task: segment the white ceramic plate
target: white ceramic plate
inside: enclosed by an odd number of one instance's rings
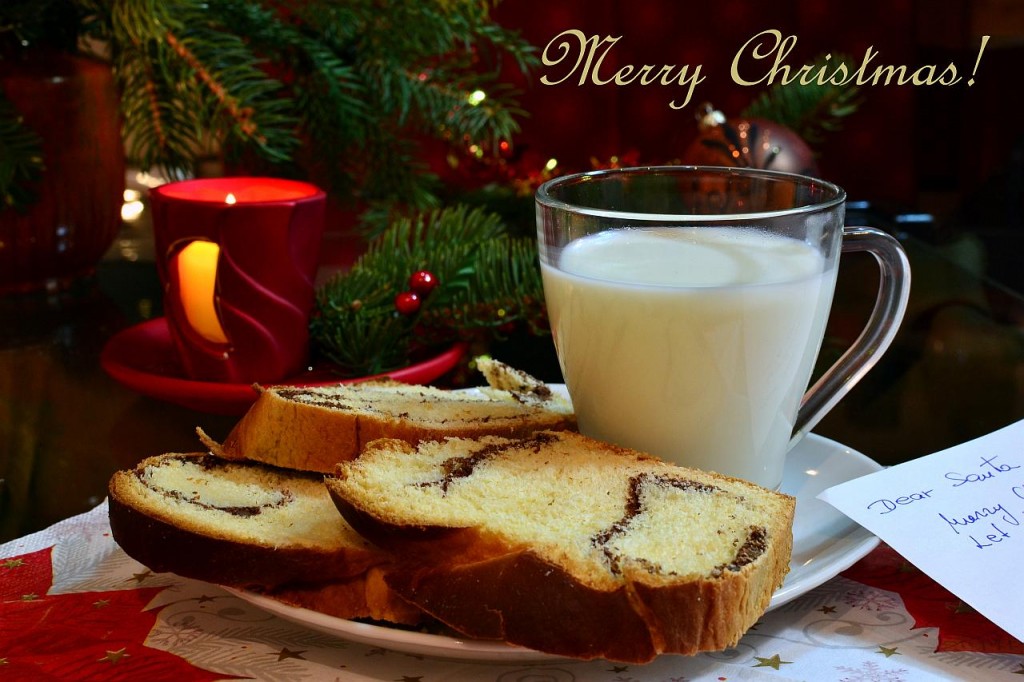
[[[794,541],[789,572],[783,584],[772,597],[769,610],[790,601],[827,581],[866,555],[880,543],[877,537],[816,496],[824,490],[838,484],[881,470],[881,466],[866,456],[833,440],[811,434],[796,445],[787,458],[781,490],[795,497],[797,502],[793,531]]]
[[[831,440],[812,434],[796,445],[787,459],[781,490],[797,498],[794,526],[794,542],[790,571],[781,588],[774,594],[769,608],[775,608],[822,584],[850,566],[877,546],[879,539],[828,504],[815,498],[821,491],[834,485],[880,470],[881,466],[864,455]],[[532,661],[559,658],[554,656],[497,642],[469,640],[456,637],[410,631],[341,619],[304,609],[289,606],[269,598],[240,590],[228,589],[232,594],[262,609],[299,624],[351,641],[407,653],[444,658],[483,661]]]

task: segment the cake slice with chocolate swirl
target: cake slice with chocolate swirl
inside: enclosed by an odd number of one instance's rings
[[[475,361],[489,385],[474,391],[462,391],[383,380],[315,387],[272,386],[259,389],[259,397],[221,444],[199,431],[203,443],[218,457],[235,460],[247,459],[296,470],[333,473],[337,463],[355,458],[366,443],[382,437],[397,438],[411,443],[447,437],[477,437],[487,435],[518,437],[543,429],[575,429],[575,418],[570,402],[553,393],[548,386],[526,373],[483,356]]]
[[[257,590],[281,601],[345,618],[370,618],[408,624],[422,621],[422,613],[395,595],[382,581],[391,556],[364,539],[340,518],[319,475],[287,471],[255,463],[225,461],[204,453],[172,453],[143,459],[135,468],[115,472],[109,483],[109,517],[113,538],[129,556],[157,572],[172,572],[182,576],[237,588]]]
[[[671,465],[648,455],[602,443],[571,432],[541,432],[522,438],[449,439],[412,445],[394,439],[372,442],[357,460],[339,464],[337,476],[327,478],[327,487],[346,520],[366,538],[392,551],[399,565],[384,579],[395,592],[442,622],[469,637],[502,640],[541,651],[573,657],[645,662],[662,653],[689,654],[732,647],[763,613],[789,569],[795,499],[736,479]]]

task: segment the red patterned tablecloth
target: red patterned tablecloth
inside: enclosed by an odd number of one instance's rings
[[[733,650],[692,657],[664,656],[645,666],[552,659],[535,662],[455,661],[346,641],[272,616],[216,586],[167,574],[154,574],[124,554],[111,539],[104,504],[88,513],[65,521],[42,532],[0,545],[0,680],[147,680],[332,680],[550,682],[598,680],[607,682],[777,680],[834,680],[838,682],[897,682],[923,680],[1024,680],[1024,646],[980,616],[883,544],[848,570],[797,599],[767,613]]]

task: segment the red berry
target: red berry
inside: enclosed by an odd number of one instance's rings
[[[421,303],[420,297],[417,293],[410,291],[405,291],[396,295],[394,302],[395,307],[398,312],[403,315],[411,315],[415,313],[419,310]]]
[[[428,295],[431,291],[437,287],[439,283],[436,277],[430,272],[426,270],[421,270],[412,274],[409,279],[409,286],[412,291],[417,293],[422,296]]]

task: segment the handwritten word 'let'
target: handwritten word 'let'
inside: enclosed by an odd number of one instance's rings
[[[982,549],[1001,542],[1011,536],[1005,529],[1005,524],[1002,528],[993,521],[998,521],[1011,526],[1020,526],[1020,521],[1000,503],[992,506],[983,506],[965,515],[951,516],[941,513],[937,515],[958,535],[962,534],[960,529],[973,529],[974,524],[986,522],[995,532],[982,535],[983,531],[978,533],[980,540],[973,532],[966,537],[974,542],[977,548]],[[995,520],[989,520],[994,516]]]

